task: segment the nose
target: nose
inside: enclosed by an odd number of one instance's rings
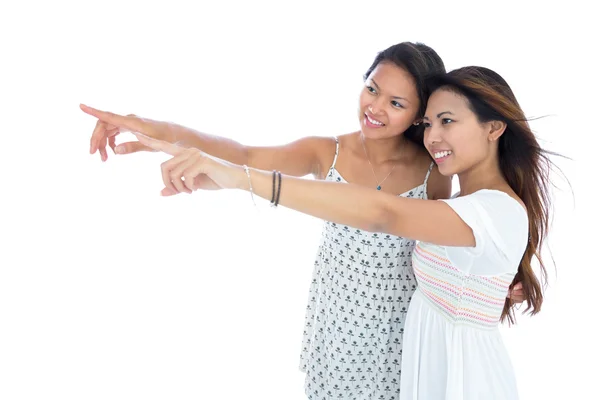
[[[385,105],[381,102],[383,101],[382,96],[377,97],[379,98],[374,99],[372,103],[370,104],[368,108],[371,113],[375,115],[376,115],[382,111],[384,106]]]
[[[433,145],[441,142],[441,129],[432,124],[432,125],[425,129],[424,134],[424,143],[429,145]]]

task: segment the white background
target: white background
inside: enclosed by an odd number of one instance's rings
[[[597,385],[599,348],[594,334],[600,262],[594,243],[598,220],[593,201],[598,144],[597,22],[590,8],[581,2],[481,2],[371,1],[360,3],[324,1],[232,2],[34,1],[0,5],[1,230],[0,255],[0,399],[303,399],[303,376],[297,369],[309,283],[320,234],[321,221],[282,208],[273,213],[263,201],[256,212],[246,192],[213,192],[161,199],[159,164],[167,157],[157,154],[111,155],[105,164],[87,152],[94,120],[77,109],[80,101],[102,109],[169,120],[251,144],[281,144],[306,135],[335,135],[358,129],[356,111],[363,75],[378,51],[401,41],[421,41],[435,48],[449,69],[479,64],[496,70],[510,83],[528,117],[548,117],[531,123],[544,145],[574,159],[556,160],[573,185],[573,191],[556,175],[556,216],[549,244],[557,267],[546,253],[551,283],[541,315],[519,318],[517,327],[502,328],[524,399],[592,398]]]

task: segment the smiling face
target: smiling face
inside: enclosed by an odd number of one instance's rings
[[[430,96],[423,122],[425,128],[424,139],[425,146],[438,165],[440,173],[446,176],[463,173],[484,164],[497,162],[497,143],[506,126],[499,121],[481,122],[471,108],[467,98],[447,88],[440,88]]]
[[[359,108],[359,117],[363,134],[368,138],[375,139],[389,138],[402,134],[414,123],[418,113],[420,104],[416,86],[413,77],[405,70],[389,62],[381,62],[373,71],[366,80],[364,88],[360,95]]]

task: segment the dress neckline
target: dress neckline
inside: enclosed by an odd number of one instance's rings
[[[412,191],[414,191],[425,185],[425,182],[421,184],[410,189],[409,189],[403,193],[394,196],[401,197],[406,197],[404,196]],[[344,183],[348,183],[348,182],[339,172],[335,167],[331,167],[333,168],[330,168],[330,175],[332,171],[336,171],[335,172],[338,176]]]

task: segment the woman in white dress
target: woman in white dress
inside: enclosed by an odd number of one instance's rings
[[[510,300],[505,299],[511,283],[518,279],[523,283],[523,292],[532,315],[540,310],[542,302],[541,284],[531,268],[532,257],[540,258],[540,250],[547,232],[549,215],[548,177],[550,164],[547,154],[539,145],[510,87],[497,73],[483,67],[464,67],[431,81],[433,91],[423,121],[425,128],[424,144],[444,176],[458,175],[462,191],[450,200],[429,200],[405,198],[351,184],[308,180],[286,176],[276,171],[262,171],[211,157],[200,151],[137,135],[141,143],[174,156],[162,165],[165,195],[201,189],[242,189],[281,205],[336,223],[418,240],[412,259],[419,286],[408,309],[401,380],[400,399],[518,399],[513,369],[498,331],[498,323],[514,316]]]

